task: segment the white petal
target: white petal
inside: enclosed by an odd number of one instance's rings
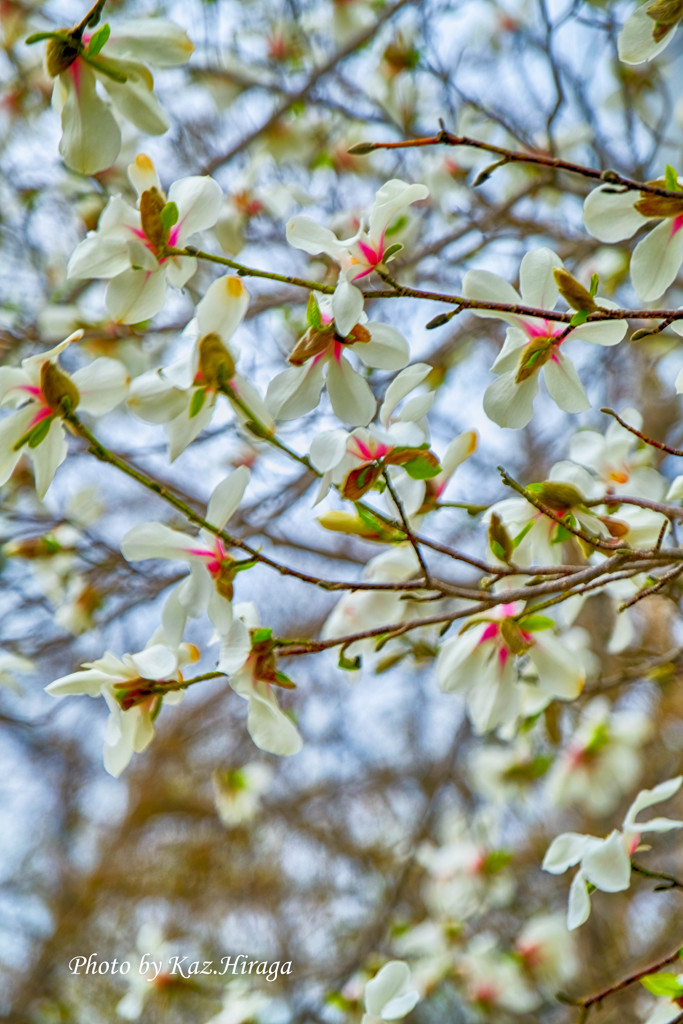
[[[97,415],[109,412],[125,398],[128,387],[129,379],[126,369],[118,360],[101,356],[88,366],[78,370],[71,376],[80,394],[79,409]]]
[[[516,290],[501,276],[486,270],[473,270],[466,273],[463,280],[462,291],[463,296],[469,299],[487,302],[505,303],[511,305],[520,305],[522,300]],[[472,309],[471,312],[478,316],[489,318],[501,319],[513,325],[518,324],[520,318],[514,314],[484,309]]]
[[[569,868],[579,863],[590,845],[595,841],[594,837],[569,832],[561,834],[555,838],[546,852],[542,865],[542,869],[553,874],[562,874]]]
[[[587,920],[590,915],[590,900],[584,875],[580,870],[573,880],[570,888],[567,923],[567,928],[571,931],[582,925]]]
[[[376,408],[376,401],[368,384],[350,365],[342,355],[339,359],[333,358],[328,362],[327,388],[334,412],[339,419],[352,426],[366,425],[373,418]]]
[[[425,185],[419,184],[409,184],[399,179],[392,179],[387,182],[377,191],[374,203],[369,215],[369,233],[372,238],[378,240],[396,217],[398,213],[413,203],[429,197],[429,191]]]
[[[660,802],[666,801],[678,791],[683,780],[683,776],[678,776],[659,784],[652,789],[646,789],[641,791],[628,809],[623,825],[630,830],[637,831],[641,828],[634,820],[641,810]]]
[[[336,326],[339,333],[342,337],[346,337],[360,320],[363,313],[364,298],[360,290],[342,278],[339,282],[332,297],[332,308]]]
[[[323,370],[326,360],[310,360],[308,364],[300,367],[291,367],[276,376],[269,384],[266,396],[266,404],[276,418],[288,420],[296,418],[310,411],[318,404],[323,384]]]
[[[630,237],[647,221],[634,207],[634,203],[639,198],[639,194],[628,191],[614,191],[614,186],[602,185],[590,193],[584,202],[583,219],[584,225],[592,236],[604,242],[615,242]]]
[[[489,418],[500,426],[517,429],[526,426],[531,420],[533,413],[533,402],[538,389],[538,374],[536,373],[519,384],[515,383],[516,371],[513,370],[498,377],[486,390],[483,402],[484,410]]]
[[[162,309],[165,300],[167,288],[165,275],[160,267],[156,273],[130,269],[117,276],[109,283],[106,294],[106,305],[113,319],[121,323],[136,323],[151,318]]]
[[[321,432],[312,440],[310,448],[310,459],[315,468],[320,472],[325,473],[335,468],[341,461],[345,454],[348,435],[346,431],[339,429]]]
[[[655,26],[655,22],[647,13],[647,8],[651,5],[645,2],[626,21],[618,38],[618,47],[619,59],[629,64],[638,64],[651,59],[658,54],[669,44],[676,30],[676,26],[672,26],[671,30],[658,42],[653,39],[653,33]]]
[[[543,631],[533,635],[534,644],[528,652],[529,656],[539,675],[539,684],[546,693],[567,700],[573,699],[580,694],[585,683],[585,671],[579,659],[572,655],[571,651],[550,631]]]
[[[669,217],[656,227],[637,244],[631,259],[631,277],[635,288],[642,300],[647,301],[659,298],[675,280],[683,260],[683,230],[674,231],[674,222]]]
[[[139,196],[145,191],[154,188],[161,191],[161,184],[156,170],[152,160],[145,153],[141,153],[136,156],[134,161],[128,167],[128,177]]]
[[[117,61],[117,67],[126,77],[126,82],[117,82],[108,76],[102,75],[100,81],[106,90],[119,114],[136,126],[140,131],[150,135],[160,135],[168,130],[169,122],[153,91],[153,77],[144,65],[128,61]]]
[[[179,213],[179,221],[171,233],[170,240],[175,229],[176,239],[175,244],[182,247],[193,233],[204,230],[215,225],[223,199],[222,190],[216,181],[208,177],[194,176],[181,179],[172,184],[168,193],[168,201],[176,203]]]
[[[235,275],[226,275],[213,282],[198,305],[196,309],[198,332],[200,338],[210,333],[217,333],[224,342],[230,338],[244,318],[249,304],[250,295],[241,278]]]
[[[131,659],[143,678],[155,680],[168,679],[178,670],[178,660],[175,654],[167,645],[155,644],[136,654],[131,655]]]
[[[365,986],[365,1006],[368,1012],[384,1019],[395,1019],[385,1016],[384,1012],[388,1003],[396,998],[410,981],[410,970],[405,962],[395,960],[387,963],[381,969]]]
[[[380,410],[380,422],[386,426],[393,412],[398,405],[411,391],[422,383],[432,370],[431,365],[424,363],[416,363],[407,367],[396,376],[387,389]]]
[[[179,559],[187,560],[192,557],[187,552],[202,547],[201,541],[179,531],[174,530],[161,523],[155,522],[150,522],[137,525],[127,532],[121,540],[121,550],[124,556],[129,562],[151,558],[158,558],[174,560]]]
[[[171,68],[186,63],[194,51],[194,47],[186,32],[172,21],[155,17],[126,20],[117,22],[113,28],[106,46],[106,54],[121,57],[130,57],[160,68]]]
[[[549,393],[560,408],[568,412],[577,413],[591,407],[582,385],[572,362],[558,350],[553,357],[543,366],[545,384]]]
[[[582,870],[588,880],[599,889],[606,892],[616,892],[625,890],[629,887],[631,868],[630,859],[625,849],[622,834],[615,829],[608,838],[593,845],[584,856],[582,860]]]
[[[51,424],[47,436],[36,448],[28,450],[34,466],[36,490],[38,497],[42,500],[50,485],[58,468],[66,458],[68,449],[61,420],[55,419]]]
[[[235,470],[215,488],[209,500],[206,518],[208,522],[222,529],[238,508],[250,479],[250,471],[244,466],[240,466]]]
[[[60,84],[64,87],[65,93],[61,116],[63,133],[59,146],[59,151],[68,167],[83,174],[94,174],[111,166],[117,158],[121,143],[120,131],[108,105],[97,95],[93,70],[78,58],[68,69],[59,76]]]
[[[340,258],[346,251],[332,231],[317,224],[309,218],[301,215],[291,218],[286,224],[286,236],[289,244],[312,255],[316,255],[320,253],[325,253],[335,259]]]
[[[559,292],[552,271],[557,268],[563,268],[563,264],[558,255],[548,248],[540,248],[530,251],[523,257],[520,268],[520,289],[523,304],[547,310],[553,309],[558,298]]]
[[[408,342],[400,332],[391,326],[380,323],[369,323],[367,327],[372,337],[369,342],[356,344],[352,349],[364,364],[370,367],[391,370],[401,369],[409,362],[410,352]]]

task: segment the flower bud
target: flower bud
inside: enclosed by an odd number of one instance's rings
[[[233,378],[235,371],[235,365],[232,356],[217,334],[212,332],[202,338],[199,342],[199,366],[203,379],[207,386],[216,389],[226,385]]]
[[[683,0],[655,0],[646,8],[646,15],[658,24],[669,28],[677,24],[683,15]]]
[[[155,186],[146,190],[141,194],[139,204],[142,228],[155,253],[159,254],[165,245],[168,237],[168,232],[162,222],[161,213],[166,203],[165,197]]]
[[[333,328],[331,324],[327,330],[322,330],[311,326],[297,343],[288,359],[289,363],[295,366],[301,366],[309,359],[324,352],[328,347],[333,338]]]
[[[518,384],[528,379],[550,359],[556,339],[553,337],[541,336],[534,339],[523,349],[515,381]]]
[[[80,396],[76,387],[68,376],[54,362],[44,362],[41,368],[41,391],[46,404],[54,412],[61,415],[74,411],[79,404]]]
[[[529,485],[528,490],[546,506],[557,511],[564,511],[584,504],[585,498],[578,488],[571,484],[554,481],[545,481],[545,482]]]
[[[662,218],[676,217],[683,214],[683,194],[680,199],[673,197],[661,196],[645,193],[641,193],[642,198],[635,203],[634,207],[642,216],[650,218]],[[666,183],[661,181],[647,183],[666,188]]]
[[[506,618],[501,621],[500,632],[507,648],[515,655],[522,655],[532,646],[532,642],[529,640],[528,635],[524,633],[515,620],[511,618]]]
[[[371,341],[371,334],[365,327],[359,324],[356,324],[349,334],[343,338],[339,335],[335,335],[336,339],[347,345],[359,343],[361,344],[365,344]]]
[[[588,313],[593,312],[597,307],[594,298],[586,288],[570,273],[562,268],[557,268],[552,272],[560,293],[571,308]]]
[[[70,67],[76,59],[79,53],[79,44],[70,32],[62,38],[49,38],[46,48],[45,62],[48,73],[51,77],[55,78]]]

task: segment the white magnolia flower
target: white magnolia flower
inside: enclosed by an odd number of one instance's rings
[[[665,0],[650,0],[637,8],[624,24],[618,39],[619,58],[627,64],[637,64],[648,61],[659,54],[670,42],[683,15],[683,5],[676,0],[672,3]]]
[[[172,705],[182,699],[183,691],[171,690],[166,694],[157,692],[157,688],[166,683],[182,682],[181,667],[191,661],[196,661],[200,655],[192,645],[182,644],[173,648],[164,643],[153,643],[142,651],[135,654],[124,654],[120,660],[108,651],[102,658],[83,664],[82,670],[57,679],[45,688],[52,696],[85,695],[104,698],[110,711],[110,716],[105,734],[104,763],[106,770],[117,778],[130,761],[134,753],[143,751],[154,738],[154,722],[163,700]]]
[[[439,825],[439,844],[423,843],[418,849],[416,858],[427,874],[423,887],[424,899],[433,917],[463,921],[492,909],[508,906],[515,892],[515,875],[511,869],[512,853],[503,848],[500,835],[500,821],[496,812],[487,807],[486,812],[476,814],[468,819],[458,813],[446,813]]]
[[[398,179],[392,179],[384,184],[378,191],[366,223],[362,223],[357,233],[348,239],[341,240],[329,229],[320,226],[306,216],[296,216],[290,219],[286,227],[287,239],[290,244],[312,255],[325,253],[339,264],[346,280],[355,281],[369,274],[378,266],[384,265],[396,251],[391,232],[392,224],[412,203],[426,199],[429,193],[425,185],[417,184],[408,184]]]
[[[139,970],[131,970],[126,979],[129,989],[116,1006],[116,1014],[126,1020],[138,1020],[142,1015],[145,1003],[155,990],[162,990],[179,977],[171,975],[163,968],[152,981],[152,971],[145,973]],[[139,929],[136,939],[136,952],[126,958],[132,963],[139,964],[141,956],[146,955],[149,961],[170,966],[171,957],[177,954],[177,946],[167,942],[158,926],[152,923],[146,923]]]
[[[244,661],[250,649],[248,632],[241,620],[233,618],[231,602],[235,575],[244,566],[229,555],[222,540],[209,531],[201,530],[198,536],[193,537],[158,522],[147,522],[134,527],[121,540],[121,551],[127,560],[136,561],[152,558],[186,561],[190,567],[190,574],[174,592],[181,616],[199,616],[206,610],[224,647],[218,667],[229,674]],[[235,470],[213,490],[208,503],[205,520],[221,530],[238,508],[250,477],[249,470],[242,466]]]
[[[21,688],[15,678],[16,673],[21,674],[33,673],[35,669],[34,663],[25,657],[6,652],[0,652],[0,686],[5,686],[17,693],[21,693]]]
[[[635,247],[630,262],[631,280],[642,301],[658,299],[674,281],[683,261],[683,191],[680,199],[633,191],[615,191],[614,186],[600,185],[589,194],[584,203],[583,221],[590,234],[604,242],[612,243],[631,237],[637,230],[653,221],[660,221]],[[663,188],[668,188],[665,180],[658,180],[651,183]],[[673,326],[679,333],[683,328],[678,323]],[[678,188],[683,187],[683,179],[678,179]]]
[[[61,115],[63,133],[59,150],[67,166],[83,174],[94,174],[111,166],[118,156],[121,146],[121,132],[110,105],[97,93],[97,83],[104,87],[116,111],[146,134],[159,135],[168,129],[169,123],[153,92],[153,78],[146,65],[167,68],[186,63],[195,49],[184,30],[170,21],[158,18],[121,22],[111,30],[105,25],[94,31],[62,30],[48,42],[46,57],[47,70],[54,77],[53,106]]]
[[[52,349],[23,360],[20,367],[0,367],[0,406],[11,407],[18,410],[0,421],[0,485],[8,480],[21,456],[26,452],[33,462],[38,497],[43,498],[58,468],[66,457],[67,447],[63,417],[64,412],[83,411],[96,415],[104,414],[112,409],[124,398],[128,384],[127,372],[118,361],[103,357],[68,376],[58,367],[58,357],[71,343],[81,338],[83,331],[77,331]]]
[[[653,729],[651,720],[645,713],[633,710],[612,710],[606,698],[596,698],[583,709],[579,725],[566,748],[557,758],[547,778],[547,793],[556,806],[579,804],[594,815],[603,815],[612,811],[623,794],[633,787],[642,771],[641,747],[651,737]]]
[[[557,914],[538,914],[531,918],[525,925],[520,933],[515,946],[515,952],[521,959],[525,973],[533,979],[543,991],[553,995],[576,974],[580,966],[574,939],[569,933],[563,915]]]
[[[666,818],[655,818],[645,822],[636,822],[637,815],[646,808],[669,799],[680,788],[683,777],[679,776],[661,783],[652,789],[641,791],[628,810],[621,830],[615,830],[605,839],[574,833],[565,833],[555,838],[546,853],[542,867],[552,874],[562,874],[569,868],[579,864],[579,870],[574,877],[570,890],[567,926],[571,931],[584,923],[590,915],[590,885],[605,892],[619,892],[629,888],[631,873],[631,857],[638,847],[641,834],[646,831],[664,832],[683,827],[683,822]]]
[[[133,208],[119,195],[113,195],[102,214],[96,232],[91,232],[77,247],[70,259],[67,270],[70,279],[111,278],[106,294],[107,307],[113,319],[125,323],[136,323],[154,316],[163,306],[168,284],[181,289],[196,270],[196,259],[189,257],[166,256],[166,246],[183,248],[191,235],[212,226],[217,219],[222,198],[220,186],[212,178],[196,176],[180,179],[172,184],[166,199],[152,161],[144,154],[139,154],[128,169],[129,178],[139,194],[138,209]]]
[[[582,340],[605,346],[617,345],[626,332],[627,323],[617,320],[583,324],[571,329],[567,323],[494,310],[472,309],[474,314],[482,317],[500,319],[509,324],[504,345],[492,368],[499,376],[485,391],[484,409],[489,418],[502,427],[523,428],[531,419],[541,369],[549,393],[558,406],[568,412],[576,413],[589,408],[589,402],[573,365],[564,352],[568,340]],[[560,293],[552,271],[563,268],[562,260],[548,248],[532,250],[524,256],[520,269],[521,295],[499,275],[486,271],[468,271],[463,282],[463,295],[469,299],[553,310]],[[596,305],[614,309],[614,304],[603,298],[596,297]]]
[[[268,387],[266,402],[275,417],[288,420],[301,416],[317,406],[325,382],[334,412],[340,420],[354,426],[367,424],[375,413],[376,402],[368,383],[351,365],[344,355],[351,349],[367,367],[389,370],[402,369],[410,359],[408,343],[400,332],[386,324],[369,322],[363,310],[363,297],[359,289],[342,281],[331,298],[314,292],[314,301],[309,306],[309,328],[289,356],[291,367],[276,376]]]
[[[467,1000],[478,1008],[494,1015],[506,1010],[521,1014],[528,1014],[537,1007],[541,1001],[540,997],[530,986],[523,974],[521,966],[515,960],[498,949],[495,936],[484,932],[472,939],[458,963],[459,971],[465,982]]]
[[[518,684],[518,659],[527,658],[538,676],[538,687],[547,698],[554,697],[564,700],[572,700],[580,694],[586,679],[586,670],[581,658],[569,652],[561,637],[554,632],[552,619],[534,615],[533,610],[524,618],[524,602],[504,604],[466,622],[465,629],[442,646],[436,665],[437,681],[444,692],[464,692],[468,713],[476,733],[484,733],[516,719],[520,706],[520,688]]]
[[[249,304],[249,294],[241,279],[233,275],[226,275],[213,282],[197,306],[195,324],[197,337],[190,353],[166,369],[142,375],[134,380],[129,397],[129,405],[135,414],[150,422],[165,424],[169,442],[169,456],[172,462],[210,423],[219,393],[231,393],[248,408],[266,430],[274,429],[272,418],[255,388],[234,370],[238,354],[227,344],[243,320]],[[234,405],[237,416],[244,423],[250,418],[238,405]]]
[[[366,1011],[362,1017],[361,1024],[380,1024],[384,1021],[391,1021],[401,1019],[414,1008],[420,998],[420,994],[411,986],[411,972],[406,962],[394,960],[387,963],[380,970],[365,986],[364,1002]]]
[[[652,458],[651,449],[644,446],[634,434],[624,428],[616,420],[612,420],[604,434],[591,430],[578,430],[571,440],[569,449],[570,459],[594,474],[602,488],[602,494],[625,494],[659,500],[663,499],[666,488],[666,480],[651,466]],[[642,429],[642,416],[637,410],[629,408],[620,411],[621,418],[638,429]],[[594,497],[593,492],[585,497]]]

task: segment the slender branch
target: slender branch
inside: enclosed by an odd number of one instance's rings
[[[418,543],[411,529],[403,507],[399,497],[391,481],[389,473],[386,467],[383,470],[383,476],[392,499],[398,511],[405,534],[411,545],[414,551],[423,573],[425,582],[431,588],[431,576],[427,565],[424,559]]]
[[[680,944],[674,951],[666,956],[642,969],[626,977],[620,981],[593,995],[585,998],[579,1001],[579,1005],[587,1009],[596,1004],[598,1004],[607,997],[628,987],[647,975],[655,973],[665,966],[676,961],[680,955]]]
[[[395,150],[443,145],[453,147],[466,146],[494,154],[502,158],[493,165],[482,172],[476,183],[481,185],[495,167],[511,163],[529,163],[555,170],[561,170],[612,185],[619,186],[625,190],[632,190],[670,198],[682,199],[681,191],[673,191],[649,182],[641,182],[625,177],[610,169],[600,170],[539,152],[523,152],[515,151],[478,140],[467,136],[458,136],[443,129],[437,135],[393,142],[363,142],[351,147],[349,152],[354,155],[365,155],[377,150]]]
[[[605,414],[612,416],[624,428],[650,446],[675,456],[683,457],[683,450],[674,448],[654,439],[650,438],[632,425],[628,424],[624,419],[609,407],[604,407],[599,410]]]
[[[675,888],[683,889],[683,882],[678,879],[674,876],[664,873],[651,871],[643,867],[632,862],[632,869],[637,873],[649,879],[661,880],[663,884],[655,886],[654,891],[664,891]]]

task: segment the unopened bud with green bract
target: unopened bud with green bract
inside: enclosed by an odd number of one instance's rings
[[[155,186],[142,192],[139,203],[142,230],[157,254],[163,249],[168,238],[168,231],[164,226],[161,215],[167,200]]]
[[[652,33],[653,41],[658,42],[664,38],[683,17],[683,0],[655,0],[646,8],[646,13],[655,23]]]
[[[532,340],[522,351],[515,381],[518,384],[528,379],[550,359],[557,340],[555,337],[540,336]]]
[[[232,356],[217,334],[212,332],[203,337],[199,342],[199,368],[205,383],[209,387],[217,389],[226,385],[233,378],[235,371],[235,365]]]
[[[532,644],[526,637],[521,628],[513,618],[506,618],[501,621],[500,632],[507,648],[515,655],[522,655],[527,651]]]
[[[74,411],[79,404],[80,396],[77,388],[71,380],[55,363],[45,362],[41,369],[41,389],[45,402],[54,413],[61,415]]]
[[[545,481],[528,485],[527,491],[548,507],[556,511],[564,511],[584,505],[586,499],[575,485],[554,481]]]
[[[494,556],[509,564],[514,548],[513,542],[501,520],[497,513],[492,513],[489,524],[488,535],[489,545]]]
[[[594,311],[597,307],[595,300],[588,290],[570,273],[563,268],[554,268],[553,275],[560,293],[570,307],[576,310],[589,313]]]

